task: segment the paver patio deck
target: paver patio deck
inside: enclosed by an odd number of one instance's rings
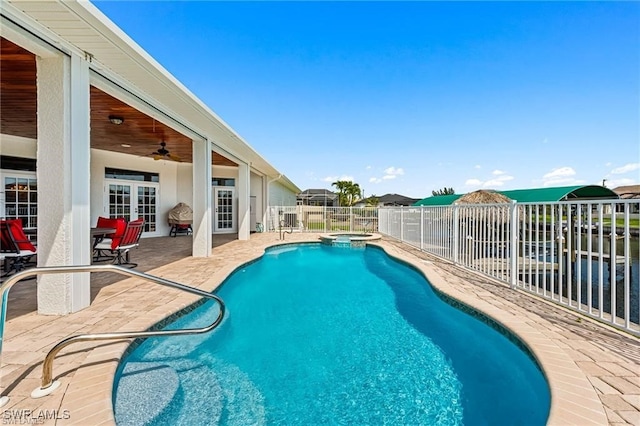
[[[54,375],[62,384],[51,396],[32,400],[29,395],[39,384],[43,359],[50,348],[63,338],[76,334],[145,329],[194,302],[198,297],[131,278],[123,279],[115,274],[92,274],[92,303],[90,307],[69,316],[43,316],[36,313],[35,280],[18,283],[10,293],[0,372],[1,394],[10,396],[10,403],[2,409],[4,423],[20,423],[19,416],[56,415],[57,419],[38,419],[44,424],[74,424],[89,425],[114,424],[112,405],[113,378],[120,358],[130,341],[82,343],[65,349],[54,362]],[[623,333],[532,296],[438,260],[399,242],[385,238],[377,243],[390,254],[412,263],[426,274],[436,288],[491,316],[516,332],[530,347],[547,373],[552,393],[552,410],[548,424],[640,425],[640,339]],[[261,255],[266,247],[280,243],[277,233],[252,234],[250,241],[237,241],[234,236],[215,236],[212,256],[206,259],[189,257],[192,238],[183,236],[146,239],[132,256],[139,264],[138,270],[207,290],[213,290],[238,266]],[[318,241],[318,234],[286,234],[286,241]]]

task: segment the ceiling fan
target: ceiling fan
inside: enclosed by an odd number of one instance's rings
[[[182,161],[180,157],[174,154],[171,154],[169,150],[166,149],[166,144],[163,140],[160,144],[160,148],[156,151],[150,154],[153,155],[154,160],[168,159],[173,161],[180,162]]]

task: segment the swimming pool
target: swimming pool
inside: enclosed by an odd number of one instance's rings
[[[546,424],[551,400],[547,383],[533,360],[510,339],[471,315],[443,301],[417,270],[387,256],[382,250],[371,247],[347,250],[317,243],[281,246],[267,251],[264,257],[235,271],[217,292],[226,302],[229,314],[218,330],[205,336],[186,336],[147,340],[130,353],[120,366],[114,391],[114,408],[117,424],[348,424]],[[215,306],[206,303],[166,328],[202,326],[208,321]]]

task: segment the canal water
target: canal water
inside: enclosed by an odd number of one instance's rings
[[[541,274],[530,275],[526,273],[519,278],[524,282],[546,288],[548,292],[552,292],[552,273],[553,275],[553,292],[567,298],[570,290],[572,300],[577,304],[579,295],[581,304],[586,305],[590,296],[592,307],[597,310],[603,308],[605,313],[610,314],[614,304],[617,317],[626,318],[625,310],[629,309],[628,316],[633,323],[640,324],[640,245],[638,237],[629,237],[629,245],[627,266],[623,263],[609,262],[609,255],[611,251],[611,239],[606,235],[602,240],[603,251],[605,255],[601,260],[597,255],[600,245],[599,237],[595,235],[582,235],[579,249],[586,253],[591,238],[591,256],[584,255],[579,259],[572,260],[565,252],[560,260],[557,245],[553,254],[549,243],[542,249],[536,250],[534,245],[530,245],[526,256],[548,262],[558,264],[557,270]],[[625,238],[619,238],[616,242],[616,255],[623,259],[625,254]],[[539,235],[538,241],[554,241],[547,232],[546,235]],[[629,297],[629,307],[624,306]],[[577,241],[573,241],[574,251]],[[568,280],[571,276],[570,289]]]

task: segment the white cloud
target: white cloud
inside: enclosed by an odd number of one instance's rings
[[[512,176],[506,175],[500,175],[499,177],[495,179],[491,179],[487,181],[482,184],[483,187],[488,188],[500,187],[504,185],[506,181],[507,182],[514,179]]]
[[[640,169],[640,163],[630,163],[623,166],[615,168],[611,171],[611,174],[624,174]]]
[[[364,168],[367,170],[373,169],[372,168],[372,166],[369,165]]]
[[[577,185],[586,183],[585,181],[580,179],[570,178],[555,178],[557,179],[543,180],[543,184],[544,187],[567,186]]]
[[[480,169],[483,167],[480,165],[475,165],[474,168],[476,169]]]
[[[606,188],[614,189],[620,186],[636,185],[640,182],[637,180],[633,181],[635,180],[628,178],[622,178],[618,179],[607,179],[605,183]]]
[[[385,169],[384,174],[381,178],[375,177],[371,177],[368,182],[375,183],[379,183],[385,181],[396,179],[399,175],[400,176],[404,175],[404,170],[401,168],[397,168],[392,166]]]
[[[505,183],[514,179],[514,177],[510,175],[506,174],[506,172],[499,170],[495,170],[491,173],[494,177],[485,181],[475,178],[469,179],[465,182],[465,186],[473,187],[492,188],[504,186]]]
[[[574,169],[570,167],[563,167],[557,168],[548,173],[543,176],[543,180],[552,179],[562,178],[566,178],[570,176],[574,176],[576,173]]]
[[[585,183],[584,180],[575,178],[576,173],[574,169],[567,166],[557,168],[552,170],[552,171],[545,174],[542,179],[544,187],[561,186],[572,185],[576,185]]]
[[[354,180],[353,176],[343,175],[339,177],[335,176],[328,176],[322,179],[322,181],[332,183],[338,181],[349,181],[354,182]]]
[[[610,162],[609,162],[605,163],[606,168],[607,167],[609,167],[613,164]]]
[[[387,175],[394,175],[392,176],[404,175],[404,170],[401,168],[390,167],[386,169],[385,168],[384,173]]]

